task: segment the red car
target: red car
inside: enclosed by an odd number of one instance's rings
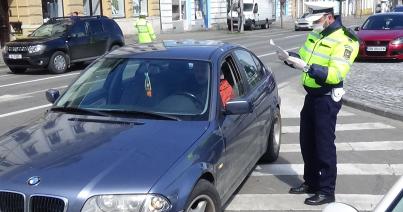
[[[359,53],[358,58],[365,59],[398,59],[403,60],[403,13],[392,12],[390,13],[382,13],[373,15],[368,18],[364,23],[361,28],[358,27],[356,28],[357,34],[360,39],[360,49]]]

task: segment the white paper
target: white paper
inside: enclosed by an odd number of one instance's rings
[[[276,48],[278,52],[279,51],[281,54],[288,55],[288,52],[281,48],[280,46],[276,45],[272,39],[271,38],[269,42],[270,44],[270,45]]]

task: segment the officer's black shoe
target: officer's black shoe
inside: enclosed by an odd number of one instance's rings
[[[290,189],[289,192],[291,194],[300,194],[311,193],[315,193],[316,191],[312,188],[304,183],[302,183],[299,187],[295,187]]]
[[[308,205],[320,205],[328,203],[335,202],[335,196],[333,195],[319,194],[315,194],[315,195],[306,199],[304,203]]]

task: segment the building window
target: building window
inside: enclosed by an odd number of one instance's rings
[[[112,17],[116,18],[120,18],[125,16],[124,0],[111,0]]]
[[[62,17],[64,16],[63,11],[63,0],[42,0],[42,10],[43,18],[45,21],[45,22],[51,18],[58,17]]]
[[[195,0],[195,6],[194,4],[195,12],[195,19],[201,19],[203,18],[202,11],[202,1],[200,0]]]
[[[186,19],[186,1],[184,0],[173,0],[172,3],[172,19],[173,21],[177,20],[181,20]]]
[[[101,15],[101,0],[83,0],[83,6],[84,4],[83,13],[86,17],[87,16]]]
[[[149,15],[148,14],[148,9],[147,4],[148,6],[147,2],[148,4],[147,0],[133,0],[133,16],[138,16],[142,13]]]

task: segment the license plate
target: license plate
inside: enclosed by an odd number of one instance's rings
[[[386,51],[386,47],[382,46],[377,46],[373,47],[367,47],[367,51]]]
[[[22,59],[22,55],[20,54],[9,54],[9,59]]]

